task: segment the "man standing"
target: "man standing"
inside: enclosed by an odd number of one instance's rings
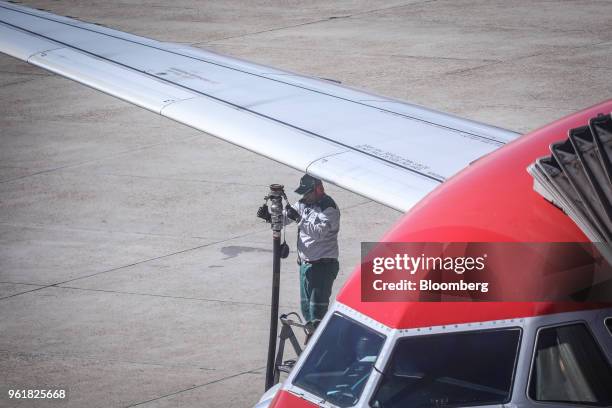
[[[334,200],[326,194],[321,180],[315,178],[309,175],[305,175],[301,178],[299,187],[294,191],[303,197],[292,206],[288,204],[285,209],[287,218],[297,223],[298,231],[297,246],[300,282],[301,311],[306,321],[314,330],[327,311],[329,304],[333,282],[337,276],[339,268],[338,257],[339,252],[337,236],[339,231],[340,213]],[[270,216],[266,206],[262,206],[256,214],[269,222]]]

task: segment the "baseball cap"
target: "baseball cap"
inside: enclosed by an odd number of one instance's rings
[[[295,190],[295,193],[302,195],[306,194],[314,190],[315,186],[318,184],[322,184],[321,180],[318,179],[311,176],[307,174],[306,174],[300,179],[300,183],[299,187]]]

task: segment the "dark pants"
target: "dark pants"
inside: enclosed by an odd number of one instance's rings
[[[303,262],[300,266],[300,285],[301,307],[302,314],[307,322],[311,322],[317,324],[323,317],[328,309],[333,283],[339,271],[339,264],[337,260],[328,262],[311,264]]]

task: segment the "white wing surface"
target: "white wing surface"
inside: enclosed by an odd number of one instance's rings
[[[517,137],[516,133],[398,101],[344,87],[329,81],[306,77],[179,44],[165,43],[0,1],[0,51],[258,153],[399,210],[406,211],[430,191],[473,161]]]

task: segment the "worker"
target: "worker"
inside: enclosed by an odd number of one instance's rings
[[[339,254],[337,237],[339,232],[340,212],[334,200],[326,194],[321,180],[306,174],[301,178],[299,187],[294,191],[303,197],[292,206],[288,204],[285,208],[287,222],[296,222],[298,229],[297,247],[300,283],[301,312],[307,324],[313,330],[317,327],[328,309],[333,283],[339,271],[338,254]],[[264,205],[257,211],[257,216],[270,222],[270,215],[268,207]]]

